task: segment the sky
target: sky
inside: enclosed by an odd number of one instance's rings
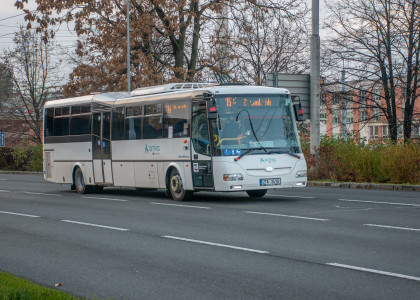
[[[0,55],[4,50],[13,48],[13,41],[14,33],[19,30],[21,25],[26,29],[26,24],[22,10],[17,10],[14,5],[17,0],[0,0],[1,9],[0,10]],[[57,41],[63,48],[68,49],[75,48],[77,38],[75,34],[68,31],[67,26],[63,25],[57,33]],[[35,9],[36,7],[35,0],[29,0],[29,9]]]

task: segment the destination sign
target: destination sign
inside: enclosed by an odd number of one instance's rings
[[[238,96],[228,95],[230,96],[219,97],[217,102],[219,107],[231,108],[236,107],[269,107],[282,105],[289,104],[284,100],[289,99],[281,94],[281,96],[277,95],[273,96],[272,95],[268,96]]]

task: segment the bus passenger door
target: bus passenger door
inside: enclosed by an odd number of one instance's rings
[[[92,141],[93,157],[93,162],[95,183],[112,184],[113,182],[112,172],[111,153],[111,138],[110,140],[111,112],[104,112],[100,113],[93,113],[93,137]]]
[[[212,167],[212,160],[211,156],[212,148],[210,144],[210,136],[209,125],[207,115],[206,101],[192,102],[192,134],[191,138],[192,142],[192,168],[193,186],[197,189],[213,189],[214,187]]]

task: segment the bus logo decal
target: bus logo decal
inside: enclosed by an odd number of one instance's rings
[[[263,163],[276,163],[276,158],[260,158],[260,162]]]
[[[153,152],[157,151],[155,152],[160,152],[160,146],[156,145],[150,146],[149,147],[146,143],[145,148],[145,153]]]

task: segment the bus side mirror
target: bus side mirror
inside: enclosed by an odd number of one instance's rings
[[[208,119],[210,120],[214,119],[213,120],[217,119],[217,110],[216,106],[208,106]]]
[[[293,105],[295,116],[296,121],[302,121],[304,120],[303,115],[303,110],[300,103],[296,103],[298,104],[293,104]]]

